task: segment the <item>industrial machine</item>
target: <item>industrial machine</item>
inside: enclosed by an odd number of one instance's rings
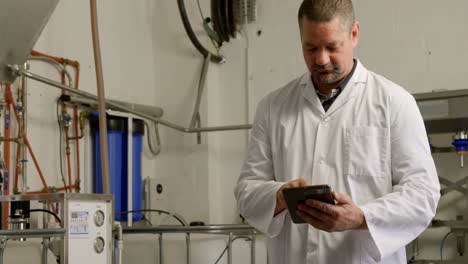
[[[43,237],[43,258],[42,263],[47,263],[48,250],[57,247],[56,258],[60,264],[96,263],[111,264],[114,250],[113,223],[113,195],[58,193],[53,194],[14,195],[6,196],[0,196],[0,203],[21,204],[29,204],[20,209],[16,206],[12,206],[14,213],[11,217],[10,230],[0,230],[0,241],[3,246],[0,249],[0,263],[3,263],[4,248],[8,241],[20,238],[22,240],[39,237]],[[31,212],[39,212],[52,214],[56,217],[51,219],[60,227],[49,227],[49,222],[47,217],[43,219],[42,227],[30,224]],[[41,205],[43,209],[29,209]],[[59,238],[53,241],[54,236]]]
[[[451,153],[459,155],[459,167],[464,168],[464,156],[468,154],[468,89],[464,90],[440,91],[436,92],[413,94],[416,100],[424,120],[427,132],[431,145],[431,150],[433,154],[442,153]],[[456,239],[456,248],[459,256],[464,256],[465,252],[465,238],[468,231],[468,214],[466,208],[465,210],[457,211],[455,215],[450,215],[450,220],[434,219],[431,224],[431,228],[448,227],[450,231],[441,239],[440,248],[440,259],[435,262],[432,260],[410,260],[410,263],[446,263],[443,257],[444,244],[447,237],[453,234]],[[458,179],[450,179],[445,175],[439,175],[439,180],[441,184],[441,201],[447,193],[457,192],[465,196],[465,201],[468,201],[468,194],[467,187],[468,175]],[[456,260],[451,260],[447,263],[463,263]],[[444,138],[436,143],[434,138],[439,137]]]

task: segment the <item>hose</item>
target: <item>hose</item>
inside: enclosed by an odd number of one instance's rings
[[[53,212],[45,209],[32,209],[28,211],[31,212],[42,212],[47,213],[53,216],[54,216],[54,217],[59,224],[62,225],[62,221],[61,220],[56,213]]]
[[[99,116],[99,133],[101,152],[101,168],[103,180],[103,190],[104,194],[110,194],[110,179],[109,175],[108,152],[107,130],[106,113],[106,108],[104,88],[103,74],[101,58],[99,38],[98,28],[97,13],[96,0],[90,0],[90,6],[91,22],[92,32],[93,46],[95,65],[97,85],[97,93]]]
[[[149,123],[149,122],[145,120],[144,123],[147,129],[147,138],[149,149],[154,158],[156,156],[161,152],[161,144],[160,140],[158,124],[153,122]],[[153,138],[155,138],[156,142],[156,146],[153,145]],[[154,137],[153,135],[154,132]]]
[[[117,215],[133,213],[146,212],[155,212],[165,214],[176,219],[182,226],[188,226],[188,224],[185,219],[181,216],[175,213],[171,213],[167,211],[156,209],[142,209],[140,210],[135,210],[118,212],[114,213]]]
[[[190,24],[187,14],[184,2],[184,0],[177,0],[180,14],[186,32],[192,43],[199,52],[205,57],[207,57],[209,53],[210,55],[211,53],[211,61],[217,63],[223,63],[225,62],[225,58],[221,56],[214,54],[213,54],[206,49],[199,41],[194,32]]]

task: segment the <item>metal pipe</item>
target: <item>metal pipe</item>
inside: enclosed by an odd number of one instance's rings
[[[254,229],[251,234],[251,264],[255,264],[256,258],[255,260],[256,256],[256,246],[255,248],[256,240],[256,232]]]
[[[6,246],[6,241],[8,240],[4,239],[1,239],[0,244],[0,264],[3,264],[4,251]]]
[[[163,226],[141,227],[123,228],[123,234],[134,234],[157,233],[199,233],[222,234],[228,234],[231,232],[238,234],[249,234],[256,229],[249,225],[208,225],[204,226]]]
[[[163,234],[161,233],[159,233],[159,254],[160,262],[158,263],[163,264],[164,260],[163,259]]]
[[[133,119],[130,115],[128,118],[127,116],[127,205],[128,211],[132,211],[133,209],[133,168],[134,164],[133,163],[133,143],[134,145],[133,138]],[[130,228],[132,226],[132,222],[133,218],[131,213],[128,213],[127,218],[127,224]]]
[[[61,237],[65,236],[66,232],[66,229],[62,228],[55,228],[51,229],[35,229],[13,230],[0,230],[0,239],[4,239],[25,238],[33,238],[54,237]]]
[[[228,248],[228,264],[232,264],[232,247],[233,237],[233,233],[231,232],[229,233]]]
[[[21,95],[19,99],[22,104],[22,121],[23,133],[19,135],[22,137],[22,134],[27,135],[27,113],[28,108],[27,103],[27,80],[25,76],[21,76],[20,81],[21,79],[21,84],[20,89]],[[28,191],[27,188],[27,147],[25,143],[21,139],[21,144],[17,147],[21,147],[20,159],[19,161],[21,165],[20,170],[22,177],[23,188],[22,189],[22,193],[26,193]],[[25,63],[23,68],[26,70],[29,70],[29,64]]]
[[[205,58],[203,63],[202,70],[200,77],[199,84],[197,92],[197,96],[193,114],[192,113],[192,118],[190,123],[189,128],[194,129],[197,122],[197,117],[199,113],[200,103],[201,105],[201,99],[202,97],[207,75],[208,69],[210,62],[211,55],[209,53]]]
[[[467,97],[468,95],[468,89],[461,89],[459,90],[445,91],[422,93],[413,94],[414,98],[419,102],[424,101],[441,100],[454,98],[463,97]]]
[[[42,264],[47,264],[48,262],[48,252],[49,242],[50,238],[46,238],[48,237],[44,238],[43,239],[42,256]]]
[[[251,129],[253,125],[249,124],[228,126],[223,126],[195,128],[192,129],[183,127],[164,120],[160,118],[156,118],[150,115],[136,111],[121,105],[116,104],[111,101],[107,100],[106,105],[111,107],[117,110],[126,112],[134,114],[137,116],[153,121],[165,126],[176,130],[182,132],[186,133],[209,132],[221,131],[240,130],[244,130]],[[88,98],[93,99],[98,98],[94,95],[81,90],[77,90],[54,81],[24,70],[20,69],[17,65],[9,66],[16,75],[24,75],[31,79],[51,85],[53,87],[66,90],[72,93]]]
[[[186,233],[186,263],[189,264],[190,264],[190,250],[191,244],[190,233]]]
[[[122,227],[119,222],[115,223],[115,238],[117,241],[117,252],[116,263],[118,264],[122,264],[123,246],[123,236]]]
[[[125,102],[124,101],[112,100],[106,99],[106,107],[112,110],[120,110],[118,109],[114,109],[109,103],[113,105],[122,106],[133,111],[147,114],[156,118],[162,117],[163,113],[162,108],[145,105]],[[78,105],[85,108],[95,109],[97,106],[97,100],[80,96],[70,95],[65,95],[60,98],[61,101],[65,103],[74,105]]]
[[[103,74],[101,58],[99,36],[98,28],[97,13],[96,0],[90,0],[90,5],[91,23],[94,55],[96,75],[97,85],[99,121],[99,129],[101,165],[101,169],[103,180],[103,194],[110,194],[110,179],[109,174],[108,151],[107,130],[106,113],[106,109]]]
[[[221,131],[240,130],[247,130],[252,128],[252,125],[248,124],[242,125],[224,126],[210,127],[194,128],[192,129],[183,127],[169,122],[161,119],[155,122],[157,122],[163,125],[181,132],[188,133],[209,132]]]

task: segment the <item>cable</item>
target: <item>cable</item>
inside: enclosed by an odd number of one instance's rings
[[[43,212],[53,215],[59,224],[62,225],[62,223],[61,219],[58,217],[59,216],[51,211],[44,209],[32,209],[28,211],[31,212]]]
[[[59,153],[60,171],[62,180],[65,188],[65,192],[68,192],[64,174],[63,171],[63,156],[62,135],[62,127],[60,121],[59,106],[59,102],[57,99],[56,104],[56,109],[57,121],[59,129]]]
[[[197,0],[197,3],[199,11],[202,21],[206,20],[205,19],[205,17],[202,11],[202,9],[200,4],[200,0]]]
[[[182,226],[187,226],[187,224],[185,220],[182,217],[163,210],[153,209],[144,209],[140,210],[135,210],[118,212],[114,213],[116,214],[126,214],[130,213],[149,212],[156,212],[166,214],[173,217],[174,218],[180,222]]]
[[[448,236],[454,232],[451,231],[449,232],[445,235],[441,241],[440,250],[440,256],[442,262],[443,260],[443,249],[445,241]]]
[[[214,264],[217,264],[219,261],[223,256],[229,247],[229,243],[224,249],[221,254],[215,262]],[[247,242],[251,240],[251,238],[244,236],[237,236],[232,239],[231,244],[237,239],[241,238],[245,238]]]
[[[199,52],[205,57],[210,53],[199,41],[194,32],[189,21],[185,6],[184,0],[177,0],[179,10],[182,21],[187,34],[192,43]],[[212,53],[211,60],[212,61],[216,63],[221,63],[225,62],[225,58],[221,56]]]

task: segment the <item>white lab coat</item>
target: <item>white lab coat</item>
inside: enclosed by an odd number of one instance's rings
[[[323,109],[308,73],[266,96],[258,105],[247,156],[235,192],[240,212],[250,224],[268,236],[268,255],[270,264],[287,264],[312,263],[323,264],[386,263],[391,264],[406,263],[405,246],[425,230],[435,213],[440,196],[440,187],[421,115],[413,97],[402,88],[381,76],[369,71],[358,61],[354,74],[347,85],[326,113]],[[347,193],[363,211],[369,229],[330,233],[318,230],[308,224],[293,224],[286,210],[273,218],[277,191],[285,182],[303,177],[311,184],[329,184],[334,191]]]

